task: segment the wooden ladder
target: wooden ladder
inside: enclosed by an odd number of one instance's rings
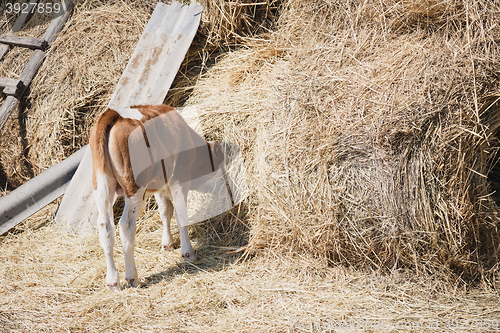
[[[12,47],[24,47],[34,50],[27,64],[20,75],[19,79],[5,78],[0,78],[0,88],[6,96],[6,97],[0,109],[0,131],[11,114],[27,90],[33,78],[42,64],[46,54],[45,52],[48,46],[56,39],[57,35],[63,28],[77,0],[61,0],[61,14],[55,16],[52,20],[44,35],[41,39],[29,37],[20,37],[13,34],[20,31],[24,24],[30,20],[32,15],[32,11],[36,12],[36,7],[38,4],[39,0],[30,0],[27,7],[18,18],[13,26],[8,33],[0,36],[0,64],[6,54],[10,51]]]

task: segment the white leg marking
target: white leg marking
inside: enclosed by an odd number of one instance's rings
[[[189,238],[187,226],[188,224],[188,218],[187,207],[186,205],[188,188],[183,188],[179,186],[174,186],[171,190],[173,200],[173,204],[175,208],[175,215],[180,234],[181,252],[182,256],[185,260],[194,261],[196,260],[196,258],[191,244]]]
[[[114,291],[120,290],[119,279],[118,272],[115,265],[113,253],[115,226],[114,228],[113,213],[113,198],[114,194],[109,189],[109,184],[106,175],[102,174],[96,174],[97,188],[94,192],[94,196],[98,211],[98,217],[97,222],[99,233],[99,239],[105,255],[107,269],[106,280],[106,284]]]
[[[170,227],[171,217],[172,219],[174,208],[172,202],[164,191],[160,191],[155,193],[155,198],[158,205],[160,215],[163,225],[162,248],[167,251],[171,251],[173,247],[173,240]]]
[[[136,221],[142,210],[144,202],[143,198],[144,190],[140,189],[135,195],[130,198],[125,198],[125,205],[123,213],[120,219],[120,235],[122,243],[125,265],[125,279],[131,287],[136,287],[139,285],[139,281],[134,258],[134,253],[136,230]]]

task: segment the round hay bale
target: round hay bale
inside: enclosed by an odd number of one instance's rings
[[[499,90],[499,70],[497,37],[500,27],[496,24],[500,6],[494,2],[428,1],[399,2],[357,1],[290,1],[284,2],[276,31],[266,38],[250,41],[245,48],[227,55],[197,85],[189,102],[202,108],[214,138],[234,142],[242,147],[254,193],[249,215],[252,237],[247,251],[254,253],[264,248],[280,253],[309,254],[333,265],[342,264],[384,270],[408,269],[470,280],[487,276],[497,270],[499,251],[498,208],[490,186],[499,147],[497,107],[480,108],[488,95]]]

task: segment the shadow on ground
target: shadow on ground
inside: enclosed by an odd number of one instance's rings
[[[191,226],[190,235],[191,240],[196,242],[198,245],[195,250],[198,260],[194,262],[181,261],[173,265],[164,271],[147,276],[141,286],[141,288],[146,288],[159,283],[165,280],[171,280],[176,276],[182,274],[189,274],[193,275],[202,272],[211,272],[223,270],[225,267],[243,259],[244,250],[249,241],[249,235],[250,229],[246,221],[248,213],[248,207],[246,203],[240,203],[227,212],[211,219]],[[174,240],[174,248],[180,246],[178,240]]]

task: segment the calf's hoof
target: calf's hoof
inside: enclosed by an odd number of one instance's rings
[[[169,252],[171,252],[173,249],[173,245],[163,245],[162,247],[164,251]]]
[[[186,252],[188,253],[185,253],[181,255],[184,260],[189,261],[191,262],[196,261],[196,256],[192,253]]]
[[[120,287],[118,283],[119,282],[115,282],[111,284],[108,284],[108,288],[109,287],[111,291],[117,292],[120,291]]]
[[[135,288],[139,286],[139,281],[136,279],[131,279],[127,280],[129,286],[133,288]]]

